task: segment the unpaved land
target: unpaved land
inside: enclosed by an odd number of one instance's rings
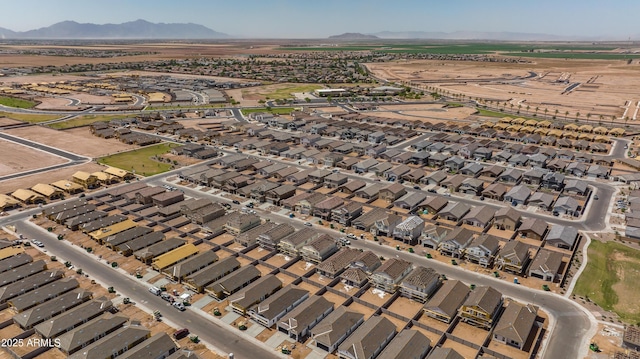
[[[0,158],[0,176],[22,172],[29,170],[50,166],[57,164],[66,163],[66,160],[60,157],[49,154],[45,152],[33,149],[10,141],[0,140],[0,151],[3,155]]]
[[[116,139],[105,139],[94,136],[91,134],[88,127],[82,127],[63,131],[59,131],[40,126],[32,126],[28,127],[6,130],[8,134],[38,142],[46,145],[64,150],[76,154],[94,158],[101,157],[106,155],[137,148],[136,146],[124,144]]]
[[[49,171],[37,174],[14,179],[0,182],[0,193],[10,193],[20,188],[29,188],[39,183],[51,183],[60,180],[71,180],[72,175],[77,171],[83,171],[91,173],[105,169],[106,167],[93,162],[86,164]]]

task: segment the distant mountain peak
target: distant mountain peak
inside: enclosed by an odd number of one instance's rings
[[[353,33],[347,32],[349,33],[345,33],[338,35],[330,36],[329,39],[354,40],[377,39],[380,39],[377,37],[378,36],[359,33]]]
[[[47,27],[21,32],[5,31],[4,38],[43,39],[209,39],[228,38],[229,35],[210,29],[202,25],[190,23],[154,23],[141,19],[136,20],[119,24],[103,24],[81,23],[71,20],[62,21]]]

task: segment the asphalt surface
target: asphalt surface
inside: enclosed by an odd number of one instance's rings
[[[152,310],[159,310],[165,319],[172,322],[183,328],[188,328],[192,334],[196,335],[204,342],[209,343],[224,353],[234,353],[236,358],[281,358],[277,354],[272,353],[236,334],[233,329],[214,320],[208,320],[190,309],[181,312],[174,308],[166,301],[148,291],[149,286],[138,280],[112,268],[104,262],[83,251],[70,248],[70,244],[65,241],[58,241],[56,237],[39,228],[35,228],[19,221],[16,225],[16,230],[28,238],[37,238],[44,244],[48,254],[71,262],[77,268],[82,268],[84,272],[97,281],[113,287],[124,297],[129,297],[132,301]]]

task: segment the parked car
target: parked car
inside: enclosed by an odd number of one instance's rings
[[[233,204],[240,205],[240,202],[237,200],[233,200],[232,202]]]
[[[150,289],[149,287],[149,291],[153,294],[156,295],[160,295],[162,291],[159,288],[155,287],[151,287]]]
[[[174,308],[175,308],[181,311],[185,311],[186,309],[186,308],[182,302],[176,302],[174,303],[173,304]]]
[[[181,329],[180,329],[173,333],[173,337],[177,340],[181,339],[190,334],[189,329],[185,328]]]
[[[310,227],[313,225],[309,222],[305,222],[304,225]]]
[[[414,186],[413,185],[413,189],[420,190],[421,189],[420,186],[416,186],[418,185]]]
[[[171,303],[173,303],[174,302],[174,298],[169,294],[165,292],[164,292],[162,293],[161,294],[161,298]]]

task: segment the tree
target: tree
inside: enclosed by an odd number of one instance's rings
[[[531,111],[530,110],[530,106],[528,104],[526,107],[527,112]]]
[[[588,122],[589,120],[592,115],[591,113],[587,113],[586,118]]]
[[[569,111],[566,111],[565,114],[565,120],[567,120],[569,113]]]
[[[558,108],[557,110],[556,108],[554,114],[554,120],[556,118],[559,112]]]

